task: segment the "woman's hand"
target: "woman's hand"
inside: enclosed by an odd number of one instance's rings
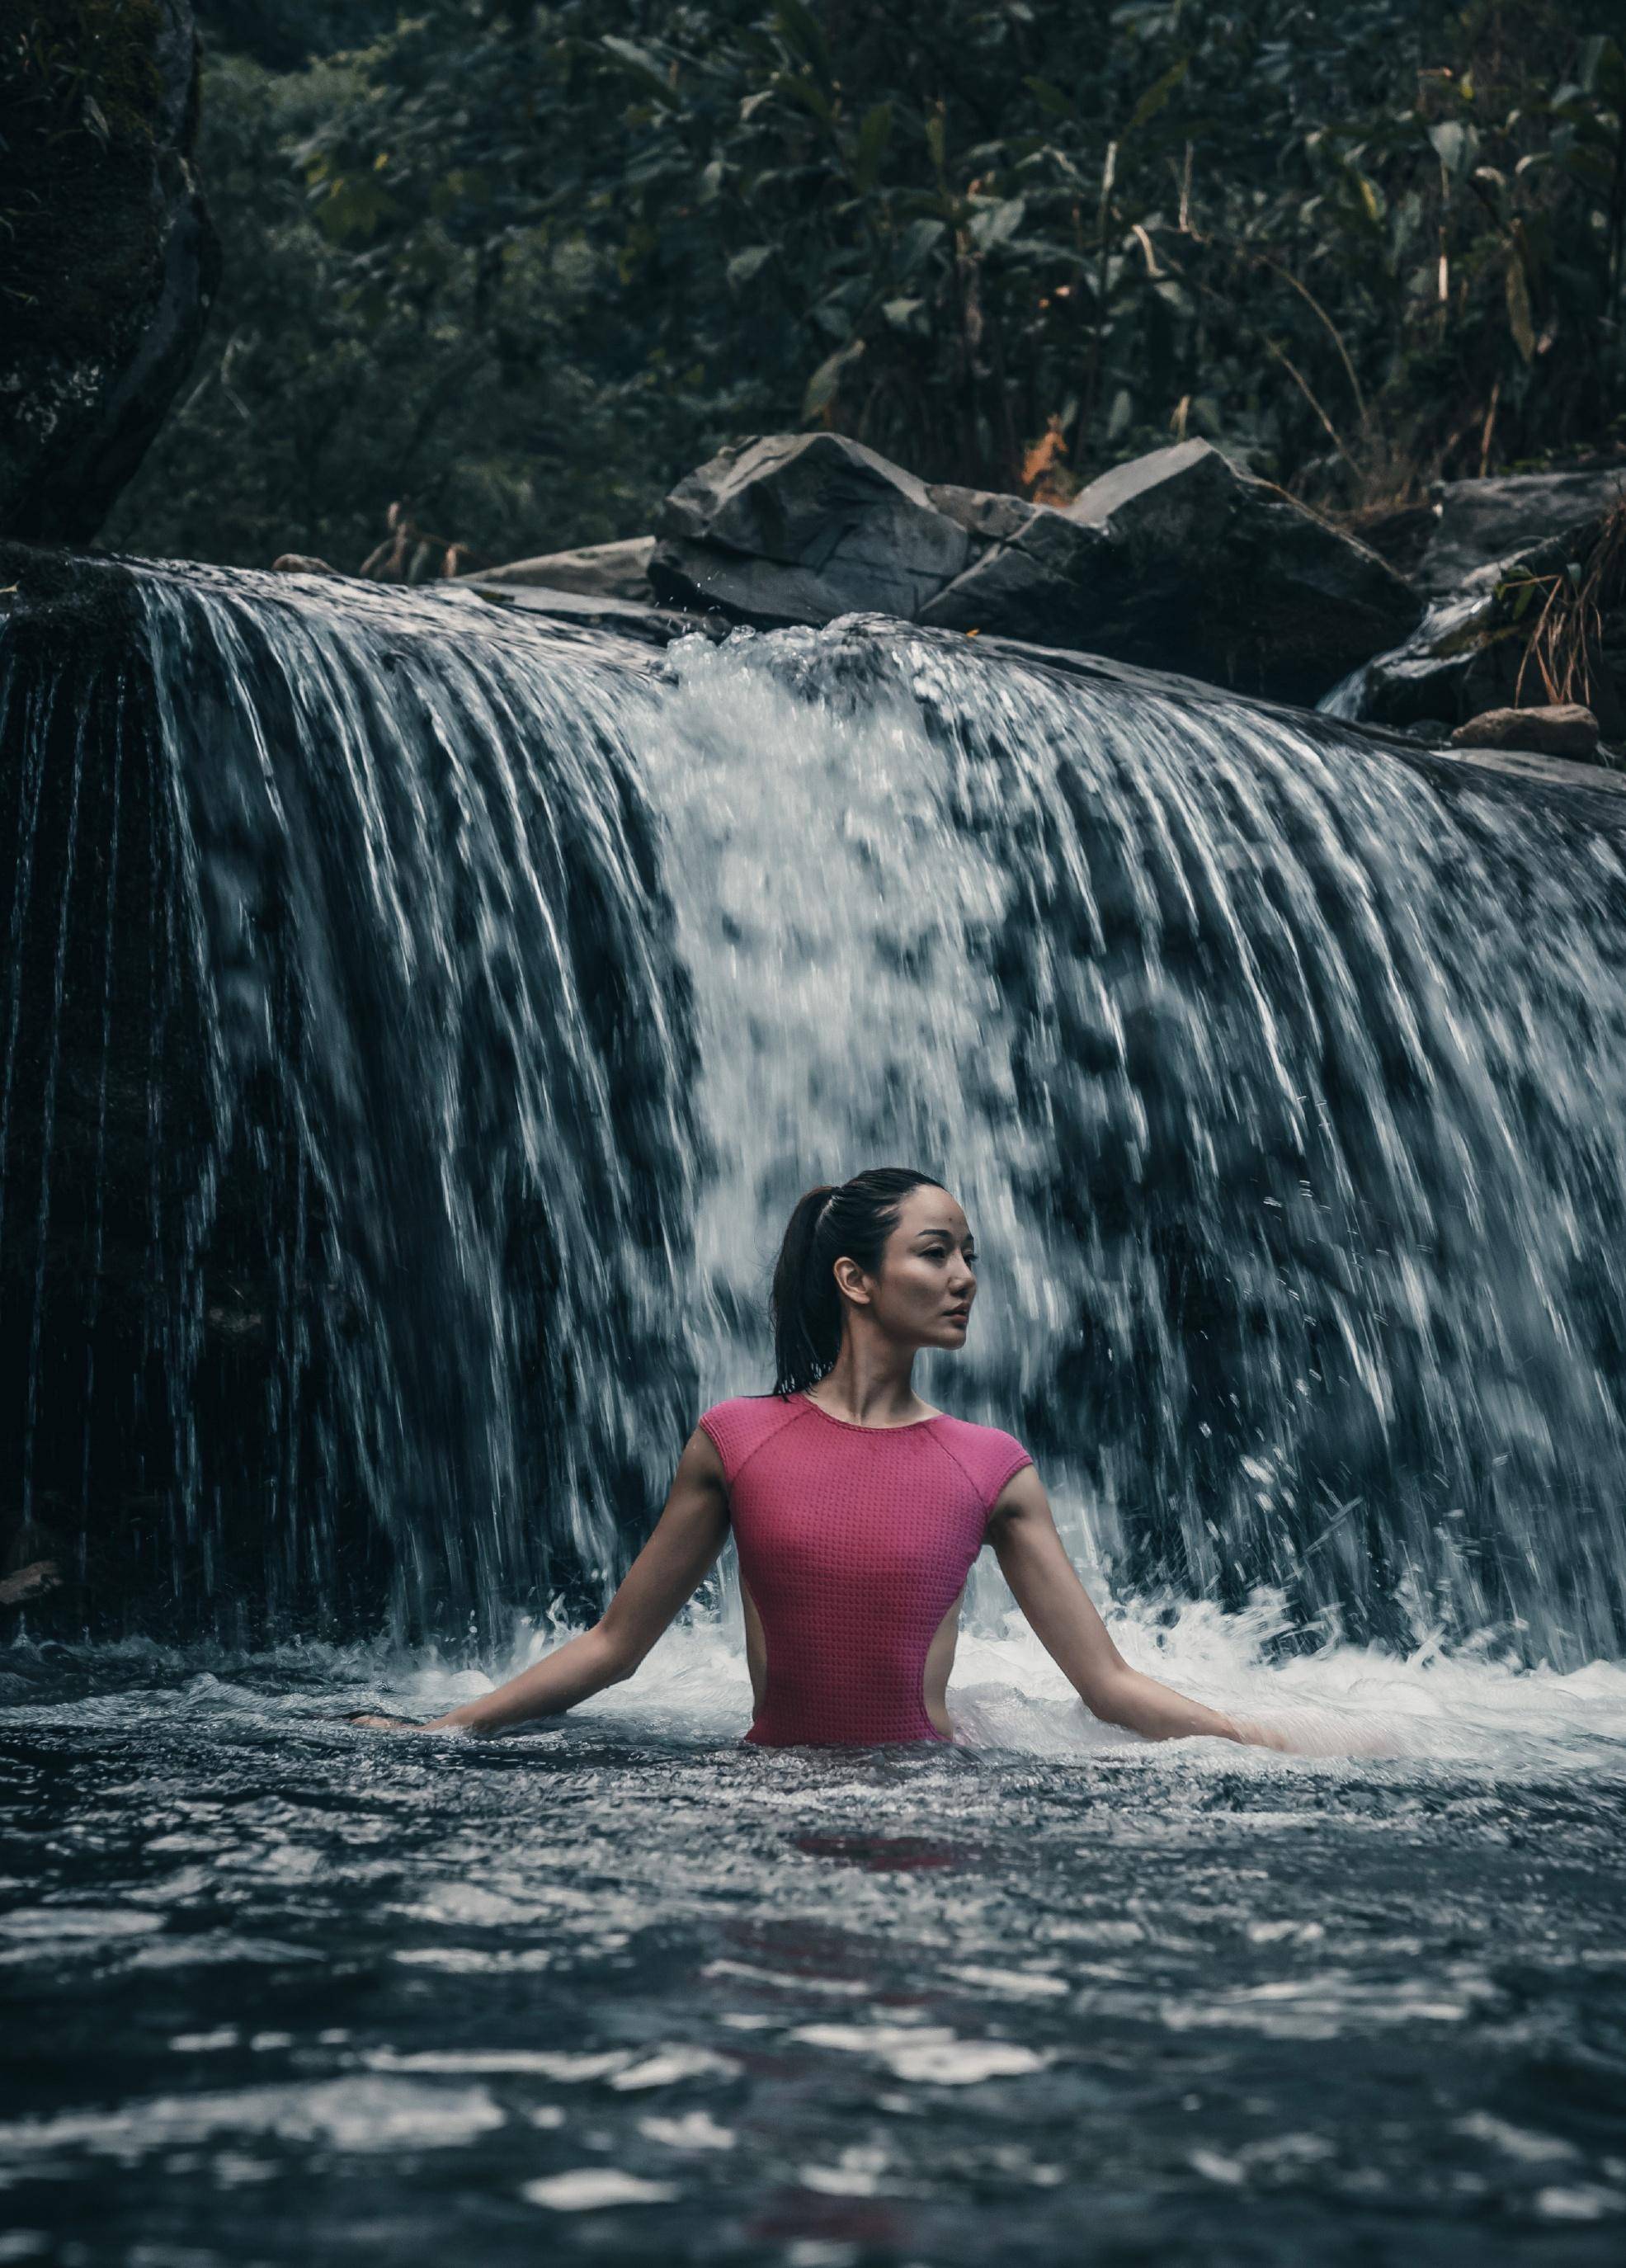
[[[1296,1752],[1295,1744],[1288,1734],[1278,1727],[1233,1716],[1231,1719],[1241,1743],[1283,1751]]]

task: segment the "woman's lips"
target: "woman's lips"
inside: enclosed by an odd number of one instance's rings
[[[946,1311],[946,1319],[964,1321],[968,1320],[969,1308],[968,1305]]]

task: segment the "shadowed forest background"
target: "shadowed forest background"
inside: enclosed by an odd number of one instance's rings
[[[738,435],[823,423],[924,475],[1061,502],[1107,465],[1174,439],[1203,437],[1308,503],[1365,525],[1423,495],[1431,479],[1541,467],[1620,447],[1626,228],[1626,77],[1611,0],[1354,0],[1333,11],[1255,0],[1221,6],[948,0],[933,8],[630,0],[428,0],[407,16],[383,0],[200,5],[205,46],[199,170],[224,250],[224,276],[199,361],[102,540],[146,552],[258,565],[291,549],[353,570],[378,541],[392,499],[486,562],[638,533],[679,475]],[[63,84],[63,131],[87,132]]]

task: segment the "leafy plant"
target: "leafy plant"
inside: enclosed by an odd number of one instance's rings
[[[395,499],[493,557],[636,532],[684,469],[740,433],[818,423],[857,436],[924,475],[1061,497],[1107,464],[1165,442],[1206,436],[1308,502],[1357,513],[1417,494],[1430,479],[1528,464],[1622,437],[1626,376],[1626,72],[1610,0],[1353,0],[1328,13],[1266,0],[943,0],[931,11],[834,1],[425,0],[357,49],[286,71],[222,53],[205,73],[206,175],[229,267],[200,380],[116,520],[120,534],[206,555],[261,558],[287,547],[359,559]]]

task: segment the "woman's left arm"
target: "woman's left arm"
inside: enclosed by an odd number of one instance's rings
[[[1280,1747],[1286,1743],[1269,1729],[1218,1712],[1182,1696],[1125,1662],[1081,1582],[1056,1527],[1045,1489],[1032,1464],[1012,1476],[990,1513],[990,1540],[1016,1601],[1033,1629],[1094,1716],[1155,1740],[1208,1735],[1262,1746]]]

